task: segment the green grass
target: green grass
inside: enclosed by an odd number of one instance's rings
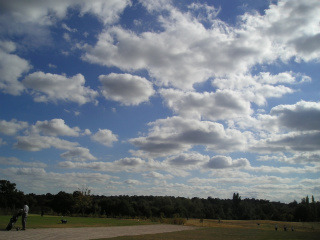
[[[320,235],[320,222],[314,222],[310,223],[304,222],[289,222],[267,221],[245,220],[223,220],[220,224],[218,220],[208,220],[206,219],[201,222],[197,219],[189,219],[186,224],[186,225],[199,227],[200,229],[177,232],[158,234],[111,238],[114,240],[150,240],[148,239],[157,240],[182,240],[186,239],[197,240],[251,240],[300,240],[304,239],[309,240],[318,240]],[[283,230],[284,225],[288,226],[288,232]],[[278,231],[273,230],[276,223],[278,226]],[[294,226],[294,232],[291,231],[291,226]]]
[[[257,229],[235,228],[217,228],[214,227],[210,228],[200,228],[200,229],[168,233],[147,235],[133,236],[110,238],[107,240],[151,240],[186,240],[184,239],[193,240],[256,240],[300,240],[304,239],[309,240],[318,240],[320,232],[318,231],[310,232],[286,231],[288,232],[280,231],[274,231]]]
[[[118,226],[130,226],[139,225],[154,224],[149,221],[143,221],[128,219],[119,219],[101,218],[79,217],[63,217],[68,221],[67,224],[62,224],[60,220],[61,220],[61,216],[45,216],[41,217],[40,215],[32,215],[32,214],[28,216],[27,223],[27,228],[61,228],[84,227],[95,227]],[[8,216],[0,215],[0,229],[5,229],[10,220],[12,216]],[[17,222],[16,221],[15,227],[22,227],[21,221],[21,217],[20,216]]]
[[[313,240],[318,240],[320,235],[320,223],[296,223],[269,221],[243,221],[225,220],[220,223],[216,220],[205,220],[201,222],[197,219],[190,219],[186,224],[186,225],[199,227],[199,229],[193,230],[159,234],[145,235],[111,238],[114,240],[144,240],[149,239],[158,240],[162,239],[171,240],[183,240],[187,239],[196,240],[264,240],[270,239],[275,240],[300,240],[304,239]],[[43,228],[88,227],[124,226],[129,226],[151,224],[155,224],[149,221],[125,219],[96,218],[84,217],[64,217],[68,220],[68,224],[60,224],[61,217],[57,216],[46,216],[42,217],[38,215],[29,215],[27,222],[27,228]],[[9,216],[0,215],[0,229],[5,229],[11,217]],[[15,226],[16,227],[21,227],[21,218],[19,218]],[[283,231],[283,225],[288,225],[288,232]],[[273,229],[276,223],[279,228],[278,232]],[[291,226],[294,226],[295,232],[290,230]]]

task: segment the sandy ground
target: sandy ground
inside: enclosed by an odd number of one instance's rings
[[[192,227],[176,225],[164,225],[146,225],[136,226],[114,227],[99,227],[77,228],[58,228],[36,229],[28,229],[25,231],[18,231],[14,230],[8,231],[0,231],[0,239],[7,240],[13,239],[16,240],[37,240],[44,239],[48,240],[55,239],[80,240],[84,240],[102,238],[110,238],[119,236],[123,236],[151,234],[180,231],[187,230],[196,229]]]

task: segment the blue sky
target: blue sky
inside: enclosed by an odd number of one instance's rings
[[[170,195],[174,196],[231,198],[236,191],[244,198],[256,198],[288,202],[312,195],[319,201],[320,143],[319,61],[320,57],[320,2],[316,0],[303,1],[297,0],[226,0],[207,1],[131,0],[60,0],[55,1],[43,0],[0,0],[0,177],[17,183],[17,188],[27,193],[56,193],[61,190],[71,192],[85,186],[91,189],[93,194],[114,195]]]

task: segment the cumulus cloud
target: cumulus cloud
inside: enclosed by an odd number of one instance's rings
[[[75,137],[79,136],[80,129],[77,127],[70,128],[67,124],[66,126],[64,119],[53,119],[49,121],[48,120],[42,121],[37,121],[35,125],[31,126],[31,130],[30,130],[34,135],[34,133],[53,136],[71,136]]]
[[[269,137],[263,139],[257,142],[252,148],[253,151],[266,152],[266,153],[275,152],[289,152],[318,151],[320,146],[320,131],[307,131],[305,132],[292,132],[284,134],[277,135],[273,135]]]
[[[196,166],[204,163],[205,162],[209,161],[210,157],[196,152],[191,152],[189,153],[182,153],[178,155],[172,156],[168,158],[165,160],[168,164],[172,166],[184,168],[189,167],[196,167]]]
[[[54,74],[39,72],[35,72],[25,77],[23,81],[24,86],[30,89],[35,101],[38,102],[48,102],[50,101],[55,102],[60,101],[75,102],[80,105],[84,104],[88,102],[95,102],[95,98],[99,95],[97,92],[89,88],[84,86],[85,82],[85,78],[82,74],[78,74],[74,76],[69,78],[63,75]]]
[[[6,165],[10,165],[23,167],[40,168],[44,168],[48,166],[44,163],[38,162],[28,162],[22,161],[19,159],[15,157],[0,157],[0,164]]]
[[[1,137],[0,140],[0,146],[6,145],[7,144]]]
[[[220,12],[221,11],[221,7],[219,8],[215,8],[214,6],[210,6],[205,3],[206,4],[204,4],[197,2],[198,3],[193,2],[187,7],[192,10],[191,13],[191,14],[195,15],[197,19],[201,22],[208,23],[212,23],[216,18]]]
[[[58,21],[64,19],[67,15],[69,9],[76,8],[80,11],[80,17],[86,14],[91,14],[95,16],[104,24],[109,24],[118,21],[120,15],[125,8],[132,3],[128,0],[111,0],[107,1],[101,0],[94,0],[90,1],[82,0],[58,0],[54,1],[48,0],[32,0],[28,1],[12,0],[10,1],[0,1],[0,30],[6,32],[10,35],[15,35],[24,36],[26,43],[30,44],[39,43],[44,44],[50,41],[50,36],[49,27],[53,25]]]
[[[64,168],[75,169],[88,169],[97,171],[110,172],[143,172],[148,170],[152,168],[152,166],[141,159],[139,158],[124,158],[112,162],[94,161],[91,162],[67,161],[59,163],[59,166]]]
[[[120,166],[125,166],[134,167],[145,163],[142,159],[138,158],[125,158],[121,159],[117,161],[114,162]]]
[[[147,137],[141,137],[130,139],[130,142],[143,151],[132,151],[133,154],[137,154],[139,156],[144,154],[155,156],[167,156],[176,154],[189,149],[193,146],[199,145],[203,145],[209,150],[220,152],[233,151],[237,151],[245,149],[249,136],[240,132],[240,131],[233,129],[225,129],[221,124],[214,122],[194,120],[195,119],[185,119],[181,117],[171,117],[173,118],[161,119],[148,124],[153,127],[150,129]]]
[[[308,5],[298,0],[293,1],[283,0],[284,1],[279,1],[277,5],[271,5],[269,9],[266,12],[265,23],[269,23],[265,26],[265,31],[269,37],[279,44],[279,53],[284,54],[283,56],[287,58],[296,55],[297,58],[301,58],[307,61],[315,58],[319,59],[320,48],[313,43],[319,36],[319,29],[316,27],[320,19],[319,15],[316,13],[320,10],[320,5],[319,1],[315,0],[308,1]],[[304,43],[308,43],[311,45],[301,45]],[[304,16],[311,16],[307,18]]]
[[[10,120],[12,121],[0,120],[0,133],[7,135],[15,135],[20,131],[27,128],[29,126],[27,122],[21,121],[14,119]]]
[[[319,142],[320,126],[317,120],[320,118],[320,106],[319,102],[312,102],[300,101],[295,104],[289,105],[279,105],[272,108],[269,114],[259,114],[253,117],[245,118],[238,121],[232,122],[244,129],[251,129],[256,132],[259,137],[256,142],[252,142],[252,151],[259,151],[269,153],[274,151],[278,153],[282,151],[288,153],[295,154],[298,152],[314,152],[319,150]]]
[[[61,157],[66,159],[70,161],[85,161],[89,160],[93,161],[98,159],[91,154],[89,149],[81,147],[77,147],[75,148],[70,150],[60,155]]]
[[[138,105],[143,102],[147,102],[149,99],[155,92],[153,89],[152,84],[146,79],[141,77],[128,74],[118,74],[112,73],[108,75],[100,75],[99,78],[102,84],[101,90],[104,97],[111,100],[117,101],[127,106],[132,105]]]
[[[95,173],[78,173],[74,172],[64,173],[58,173],[50,171],[47,171],[43,168],[37,167],[39,168],[23,167],[24,168],[16,167],[9,167],[11,168],[0,169],[0,172],[3,177],[7,179],[14,179],[16,184],[23,188],[27,192],[32,192],[42,194],[48,192],[56,192],[56,186],[60,190],[64,191],[71,192],[84,186],[97,186],[104,187],[106,182],[110,181],[113,177],[107,174]]]
[[[302,164],[300,163],[307,164],[315,164],[319,165],[320,163],[320,151],[315,151],[313,152],[302,152],[296,153],[291,156],[281,155],[282,156],[277,156],[277,160],[287,162],[293,164]]]
[[[240,94],[234,91],[224,90],[219,90],[216,92],[206,92],[202,93],[192,92],[183,92],[178,90],[170,89],[161,89],[160,93],[163,97],[168,107],[181,116],[189,118],[195,117],[199,119],[218,120],[223,120],[238,117],[245,115],[249,115],[253,112],[250,107],[250,103],[242,98]]]
[[[17,137],[17,141],[14,146],[15,148],[24,150],[29,151],[41,151],[39,150],[47,149],[53,147],[59,149],[66,150],[70,150],[79,145],[77,142],[72,142],[55,137],[51,136],[30,135],[26,135],[28,136],[19,136]]]
[[[63,29],[67,30],[69,32],[77,32],[77,29],[75,28],[71,28],[66,24],[64,23],[61,25]]]
[[[0,91],[13,95],[19,95],[23,92],[24,88],[23,84],[19,80],[20,77],[31,69],[31,66],[27,60],[21,58],[17,55],[13,54],[16,48],[15,44],[13,42],[5,41],[0,41]]]
[[[104,145],[108,147],[110,147],[114,144],[112,143],[118,141],[118,136],[112,133],[112,131],[108,129],[99,129],[98,132],[91,136],[91,139]]]
[[[266,104],[268,98],[279,98],[286,94],[294,93],[294,90],[286,85],[296,84],[308,81],[311,81],[310,77],[304,75],[291,72],[284,72],[273,75],[267,72],[262,72],[257,75],[252,76],[247,74],[230,74],[223,78],[217,78],[212,81],[213,86],[217,87],[221,89],[226,89],[231,90],[236,92],[245,100],[256,103],[258,105],[262,105]]]
[[[125,181],[126,184],[131,185],[143,185],[143,183],[137,180],[133,179],[129,179]]]
[[[211,169],[215,169],[234,168],[242,168],[250,166],[250,164],[248,160],[244,158],[236,159],[233,160],[231,157],[225,156],[215,156],[211,158],[208,163],[205,164],[205,167]]]
[[[152,171],[151,172],[143,174],[141,175],[144,176],[146,178],[150,178],[152,179],[159,180],[172,179],[173,177],[172,175],[168,174],[162,174],[158,172]]]
[[[79,143],[75,142],[71,142],[57,137],[60,136],[79,137],[81,135],[81,130],[77,127],[72,128],[67,125],[63,119],[56,119],[41,121],[37,121],[34,125],[30,125],[26,122],[18,121],[13,118],[10,122],[3,120],[0,121],[0,133],[12,136],[16,136],[17,141],[14,145],[15,148],[24,150],[29,151],[39,151],[53,147],[59,149],[66,150],[70,150],[60,155],[64,158],[81,161],[88,160],[96,160],[96,158],[90,154],[89,149],[78,147]],[[23,136],[17,136],[20,130],[25,130]],[[91,132],[87,129],[84,132],[85,135]]]
[[[146,31],[139,35],[119,27],[108,28],[99,35],[98,41],[95,46],[83,46],[86,52],[82,57],[87,61],[108,66],[115,66],[123,70],[130,71],[141,69],[146,69],[152,77],[156,78],[156,83],[161,86],[172,86],[182,89],[192,89],[194,84],[203,82],[212,77],[223,77],[238,74],[246,74],[255,64],[270,63],[278,59],[286,61],[293,57],[309,60],[319,58],[319,49],[315,43],[319,34],[318,24],[320,19],[318,13],[320,6],[317,0],[313,0],[306,5],[299,0],[289,1],[282,0],[276,5],[271,5],[263,16],[258,13],[244,14],[236,27],[230,26],[218,19],[213,20],[210,28],[205,28],[201,21],[189,13],[183,13],[166,1],[166,8],[159,0],[154,3],[147,2],[143,5],[151,11],[155,11],[159,14],[158,23],[164,30],[160,32]],[[262,95],[267,91],[267,95],[278,96],[291,91],[283,86],[264,85],[256,86]],[[310,42],[312,47],[308,49],[299,50],[299,44],[300,38]],[[264,99],[260,99],[257,104],[265,104]]]
[[[287,174],[294,174],[292,173],[300,174],[311,173],[315,173],[319,171],[319,168],[315,168],[314,166],[297,167],[283,167],[265,166],[261,166],[257,167],[249,167],[248,170],[258,172],[264,173]]]
[[[311,102],[301,101],[293,105],[279,105],[271,109],[270,115],[277,117],[277,123],[280,128],[284,127],[290,130],[303,131],[316,130],[320,131],[320,102]]]

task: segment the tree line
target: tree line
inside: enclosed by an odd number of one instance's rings
[[[115,196],[106,196],[92,195],[89,189],[85,188],[69,193],[62,191],[56,194],[26,194],[16,189],[16,184],[5,180],[0,180],[0,209],[2,214],[11,214],[21,208],[24,201],[28,202],[31,213],[40,214],[79,216],[113,217],[114,218],[120,217],[141,218],[172,218],[177,217],[181,218],[218,219],[249,220],[267,220],[290,221],[320,221],[320,202],[315,200],[313,196],[309,200],[309,197],[302,198],[300,203],[294,201],[290,203],[272,202],[268,200],[242,198],[238,193],[234,193],[231,199],[222,199],[210,197],[205,199],[196,197],[190,198],[166,196],[129,196],[125,195]]]

